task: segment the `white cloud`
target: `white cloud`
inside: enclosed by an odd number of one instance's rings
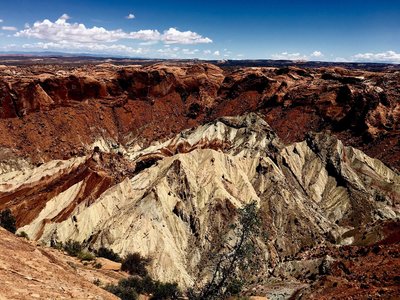
[[[16,27],[12,26],[2,26],[1,29],[7,31],[17,31],[18,29]]]
[[[220,50],[219,52],[218,50],[214,52],[213,55],[218,56],[220,56]]]
[[[176,58],[178,57],[178,55],[180,48],[178,47],[164,47],[166,48],[159,49],[158,48],[157,53],[163,57]]]
[[[99,27],[86,28],[84,24],[73,23],[73,24],[67,22],[66,16],[65,14],[54,23],[47,19],[35,22],[32,26],[20,31],[15,34],[16,37],[22,37],[33,38],[56,42],[64,41],[85,43],[104,42],[114,42],[125,37],[127,34],[120,30],[106,30],[105,28]]]
[[[349,60],[343,57],[335,57],[334,61],[337,62],[349,62]]]
[[[131,32],[128,34],[123,34],[126,35],[121,38],[122,39],[134,39],[148,41],[157,41],[161,40],[161,35],[158,30],[140,30],[136,32]]]
[[[2,19],[0,19],[0,23],[1,23],[5,20]]]
[[[140,42],[139,45],[144,46],[149,46],[157,44],[159,42],[156,40],[149,40],[151,41]]]
[[[311,57],[317,57],[315,58],[323,57],[324,56],[322,52],[320,51],[314,51],[311,55]]]
[[[324,57],[324,55],[321,51],[317,51],[317,50],[308,55],[302,54],[303,53],[297,52],[291,53],[286,51],[281,53],[274,54],[270,57],[273,59],[280,60],[290,60],[299,61],[312,60],[316,58],[320,58]]]
[[[59,19],[64,20],[69,20],[70,18],[70,16],[64,13]]]
[[[135,15],[131,13],[130,13],[124,18],[129,19],[134,19],[135,17]]]
[[[164,31],[164,32],[161,38],[162,41],[168,44],[191,44],[208,43],[212,43],[212,39],[205,37],[203,37],[195,32],[190,31],[186,31],[182,32],[174,28],[169,28],[168,30]]]
[[[26,44],[22,45],[22,48],[28,50],[59,50],[63,51],[66,50],[76,52],[83,52],[104,53],[117,53],[129,55],[138,54],[143,54],[147,52],[147,50],[140,48],[135,48],[124,45],[111,44],[111,45],[95,43],[81,43],[67,42],[47,42],[45,43],[41,42],[30,44]]]
[[[31,26],[16,33],[14,37],[19,37],[34,38],[44,40],[51,42],[58,42],[65,41],[79,43],[110,43],[125,39],[130,39],[146,41],[160,41],[169,44],[189,44],[212,43],[212,40],[206,37],[203,37],[195,32],[189,31],[180,31],[174,28],[170,28],[161,34],[158,30],[141,30],[134,32],[125,32],[121,29],[112,30],[108,30],[102,27],[97,27],[87,28],[83,23],[68,23],[69,16],[65,14],[54,22],[47,19],[41,21],[37,21]]]
[[[352,58],[357,61],[374,62],[379,62],[396,63],[400,63],[400,53],[391,50],[389,51],[378,53],[360,53],[353,56]]]
[[[202,52],[206,55],[213,53],[210,51],[212,50],[205,50]]]
[[[272,59],[281,60],[306,60],[309,58],[305,55],[300,54],[302,53],[295,53],[283,52],[281,53],[272,55]]]
[[[182,49],[182,53],[185,55],[193,55],[198,53],[199,51],[199,49],[192,49],[194,50],[186,49]]]

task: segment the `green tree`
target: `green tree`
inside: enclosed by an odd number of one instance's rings
[[[200,291],[193,290],[189,292],[189,298],[193,300],[202,299],[202,300],[223,299],[233,295],[239,294],[246,280],[243,275],[248,270],[257,267],[252,263],[252,258],[256,251],[257,245],[256,238],[260,235],[261,221],[255,201],[246,205],[242,208],[238,210],[238,221],[231,225],[236,240],[232,248],[224,241],[226,250],[221,253],[215,253],[210,256],[217,258],[212,262],[214,265],[211,278]],[[219,247],[213,247],[217,249]]]

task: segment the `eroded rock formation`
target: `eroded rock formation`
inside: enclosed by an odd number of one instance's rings
[[[1,175],[2,192],[0,196],[4,205],[12,208],[19,220],[20,230],[37,239],[49,243],[53,240],[64,241],[71,239],[83,242],[94,249],[106,245],[122,255],[134,250],[153,258],[150,269],[154,277],[164,280],[175,279],[183,286],[191,285],[195,280],[202,261],[212,245],[212,236],[235,219],[235,208],[256,199],[262,212],[265,229],[269,234],[269,240],[264,246],[266,264],[264,277],[294,275],[281,267],[285,261],[289,261],[306,248],[332,244],[351,245],[356,238],[352,233],[361,227],[379,220],[397,220],[399,216],[400,176],[382,163],[351,147],[346,147],[335,137],[324,134],[310,134],[305,141],[286,146],[263,119],[254,114],[237,117],[225,117],[197,128],[184,131],[172,139],[139,149],[135,147],[123,149],[123,158],[132,164],[133,174],[117,184],[105,189],[100,195],[96,194],[95,184],[91,186],[92,193],[84,194],[84,187],[91,179],[92,173],[86,173],[65,188],[55,186],[53,190],[60,192],[44,199],[28,219],[24,214],[18,203],[30,203],[29,193],[17,193],[24,187],[15,180],[25,176],[23,181],[32,191],[51,180],[52,176],[64,177],[75,172],[90,160],[94,163],[101,164],[101,159],[83,157],[67,161],[46,163],[38,168]]]

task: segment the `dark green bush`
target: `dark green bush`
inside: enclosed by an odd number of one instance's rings
[[[239,295],[243,288],[243,281],[242,281],[238,279],[233,279],[227,286],[226,294],[234,296]]]
[[[57,241],[51,240],[50,245],[51,247],[56,249],[58,250],[62,250],[64,247],[63,243],[61,241]]]
[[[101,257],[117,262],[121,262],[121,257],[111,249],[105,248],[106,247],[101,247],[96,251],[96,255],[99,257]]]
[[[92,253],[84,251],[82,251],[78,253],[77,257],[82,261],[91,261],[95,259],[95,255],[92,254]]]
[[[141,278],[137,276],[132,276],[125,279],[119,281],[118,285],[108,285],[106,288],[108,291],[120,297],[123,295],[128,295],[126,299],[136,299],[134,298],[129,298],[133,290],[137,294],[143,294],[152,295],[151,299],[156,300],[160,300],[177,299],[182,295],[178,287],[177,283],[164,283],[157,281],[155,281],[148,276]]]
[[[143,278],[141,278],[137,276],[132,276],[125,279],[120,280],[119,284],[118,285],[122,287],[128,288],[129,287],[134,289],[137,293],[142,294],[149,294],[153,292],[155,288],[155,284],[153,280],[148,276],[146,276]]]
[[[128,287],[124,287],[117,285],[110,285],[110,284],[105,287],[106,290],[120,298],[122,300],[134,300],[138,299],[138,295],[136,291],[132,288]]]
[[[16,235],[19,237],[21,237],[29,240],[29,236],[28,235],[25,231],[22,231]]]
[[[10,209],[6,209],[0,212],[0,226],[4,228],[10,232],[13,233],[17,232],[16,231],[16,220],[14,216],[12,214]]]
[[[153,295],[151,299],[157,300],[172,299],[177,299],[179,298],[181,294],[179,289],[177,283],[166,283],[156,282],[154,292],[153,290]]]
[[[129,253],[122,261],[121,270],[127,272],[132,275],[146,276],[148,273],[146,266],[150,263],[150,259],[143,257],[138,253]]]
[[[63,248],[68,254],[68,255],[76,257],[82,252],[83,248],[82,244],[77,241],[68,240],[64,245]]]

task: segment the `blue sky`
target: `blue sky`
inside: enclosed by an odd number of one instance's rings
[[[337,61],[380,61],[400,63],[400,0],[363,1],[356,0],[314,1],[275,0],[253,1],[207,1],[189,0],[185,1],[83,0],[0,0],[0,51],[53,51],[83,53],[99,53],[137,57],[232,59],[283,59]]]

